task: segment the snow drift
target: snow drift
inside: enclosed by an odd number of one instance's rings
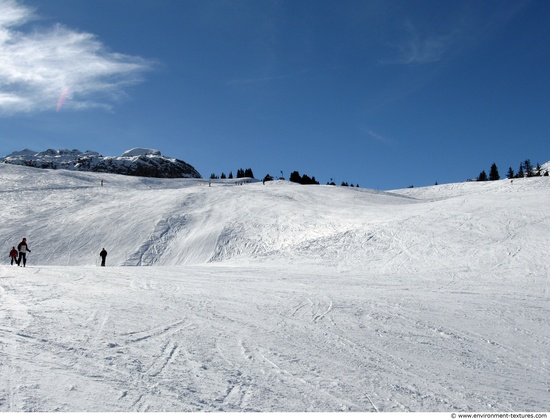
[[[25,236],[32,251],[26,268],[0,265],[0,377],[0,411],[548,411],[550,407],[549,257],[550,221],[548,207],[549,177],[456,184],[387,192],[353,188],[297,185],[282,181],[239,185],[230,180],[209,182],[198,179],[157,179],[0,165],[1,233],[5,254]],[[98,267],[101,247],[108,249],[107,268]]]

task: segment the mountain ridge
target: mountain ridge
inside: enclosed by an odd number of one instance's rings
[[[71,150],[65,149],[48,149],[39,153],[29,149],[14,152],[0,159],[0,163],[12,164],[33,167],[43,169],[60,169],[89,172],[110,173],[131,176],[137,176],[159,178],[202,178],[201,174],[191,165],[182,160],[165,156],[158,150],[146,148],[133,148],[125,152],[120,156],[104,156],[97,152],[88,150],[84,152],[76,149]]]

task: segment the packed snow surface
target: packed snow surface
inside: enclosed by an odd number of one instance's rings
[[[5,255],[0,271],[0,411],[364,411],[550,411],[550,309],[549,296],[550,224],[549,177],[443,185],[387,192],[354,188],[298,185],[282,181],[238,184],[231,180],[211,182],[197,179],[151,179],[59,170],[46,170],[0,164],[0,235]],[[26,267],[10,266],[7,254],[25,236],[31,250]],[[99,252],[104,247],[108,250],[107,267],[99,267]]]

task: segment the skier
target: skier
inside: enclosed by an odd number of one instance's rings
[[[106,259],[107,255],[107,252],[104,247],[100,253],[100,256],[102,260],[101,265],[101,266],[105,266]]]
[[[11,265],[15,264],[14,263],[14,262],[17,263],[18,252],[17,251],[13,246],[11,250],[9,254],[9,255],[11,259]]]
[[[17,261],[18,266],[21,266],[21,261],[23,261],[23,267],[27,266],[26,265],[26,252],[30,253],[31,251],[28,247],[26,240],[26,238],[23,238],[21,242],[18,246],[17,248],[19,252],[19,257]]]

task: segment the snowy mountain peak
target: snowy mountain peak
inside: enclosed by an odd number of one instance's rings
[[[123,153],[121,157],[129,157],[148,156],[161,156],[161,152],[159,150],[147,148],[133,148],[129,150],[128,150]]]
[[[41,152],[37,152],[27,149],[16,151],[2,158],[0,162],[46,169],[60,169],[84,171],[121,174],[125,175],[162,178],[201,178],[200,173],[192,166],[181,160],[163,156],[159,150],[147,148],[133,148],[123,153],[120,157],[104,156],[94,151],[82,152],[76,149],[70,150],[66,149],[60,150],[48,149]]]
[[[29,156],[34,156],[38,153],[37,152],[29,149],[25,149],[20,151],[15,151],[12,153],[6,156],[5,157],[5,158]]]

